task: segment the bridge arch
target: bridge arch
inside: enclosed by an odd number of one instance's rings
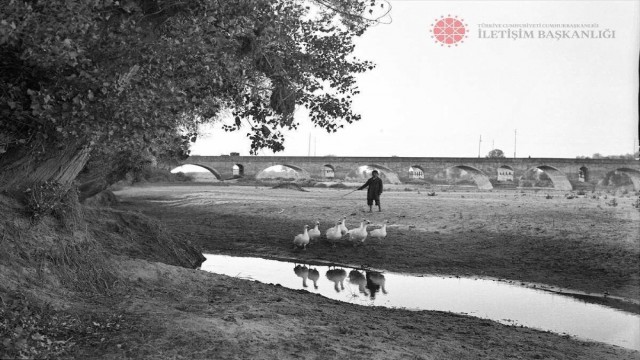
[[[548,165],[539,165],[527,170],[527,172],[532,171],[538,169],[544,172],[548,176],[552,183],[555,190],[569,191],[574,190],[566,175],[562,172],[556,168]]]
[[[422,166],[416,165],[412,165],[409,169],[409,174],[410,178],[415,179],[424,179],[424,176],[425,172]]]
[[[478,188],[482,190],[489,190],[493,189],[493,187],[488,176],[483,172],[477,168],[466,165],[456,165],[448,168],[447,170],[454,168],[460,169],[468,172]]]
[[[256,179],[262,178],[269,177],[265,175],[265,171],[266,172],[273,168],[278,167],[281,169],[290,169],[295,171],[297,175],[295,176],[299,178],[309,179],[310,175],[308,171],[300,167],[294,165],[281,163],[276,163],[278,164],[273,164],[270,166],[260,171],[256,174]]]
[[[391,183],[398,184],[402,183],[400,182],[398,174],[391,169],[385,166],[377,164],[367,164],[366,167],[377,170],[380,174],[380,177],[389,181]]]
[[[513,181],[514,179],[514,170],[511,166],[505,165],[501,165],[497,170],[497,181],[501,182],[508,181]]]
[[[587,167],[585,166],[583,166],[579,168],[578,177],[578,181],[581,182],[588,182],[589,178],[589,171]]]
[[[244,177],[244,166],[241,164],[237,163],[233,165],[232,170],[232,175],[235,177]]]
[[[323,174],[322,172],[323,178],[331,179],[335,178],[335,168],[333,165],[329,164],[324,164],[323,167]]]
[[[638,170],[633,169],[629,168],[618,168],[606,174],[604,178],[601,180],[603,181],[609,178],[611,173],[616,174],[623,174],[627,176],[633,185],[635,191],[640,191],[640,171]]]
[[[357,163],[349,165],[356,167],[351,169],[345,176],[345,180],[354,181],[362,181],[367,179],[370,177],[373,170],[377,170],[381,179],[386,183],[401,184],[398,174],[391,169],[385,166],[377,164],[364,164],[355,162]]]
[[[217,180],[222,180],[222,177],[220,173],[215,169],[211,167],[195,163],[188,163],[180,166],[189,165],[197,166],[205,169],[215,176]]]

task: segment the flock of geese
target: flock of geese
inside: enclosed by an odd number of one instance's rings
[[[385,221],[381,228],[375,229],[370,232],[367,231],[367,226],[372,223],[364,218],[358,227],[349,230],[345,225],[346,217],[344,217],[332,227],[326,230],[325,235],[327,240],[331,241],[333,246],[336,246],[336,242],[348,238],[351,243],[355,246],[358,244],[363,244],[368,237],[380,239],[380,240],[386,238],[387,234],[386,228],[388,220]],[[296,235],[293,241],[294,249],[299,248],[306,250],[306,247],[312,240],[321,239],[321,233],[319,227],[320,222],[316,221],[314,228],[310,230],[308,225],[304,226],[303,233]]]
[[[372,223],[366,219],[363,219],[358,228],[348,229],[345,223],[347,217],[343,217],[340,221],[339,219],[334,226],[326,230],[325,235],[326,239],[332,243],[335,247],[337,242],[348,239],[353,245],[363,244],[368,237],[381,240],[386,238],[387,234],[386,228],[389,221],[385,220],[382,227],[368,232],[367,227]],[[364,275],[360,271],[353,269],[348,273],[348,281],[352,284],[357,285],[360,293],[375,298],[375,294],[379,289],[386,295],[385,282],[385,278],[382,273],[374,271],[365,271]],[[320,223],[317,220],[314,228],[310,230],[308,225],[304,225],[303,233],[296,235],[293,241],[294,249],[299,248],[306,250],[306,247],[311,241],[320,239],[322,235],[319,227]],[[294,273],[303,279],[303,287],[307,287],[307,279],[312,281],[315,289],[318,289],[317,281],[320,277],[318,270],[302,265],[296,265],[294,268]],[[334,282],[334,288],[337,293],[345,289],[344,282],[347,277],[347,270],[334,268],[327,271],[326,276],[330,281]]]
[[[334,283],[334,288],[337,293],[345,290],[344,281],[346,280],[350,283],[358,286],[359,292],[374,299],[377,292],[381,290],[383,294],[387,294],[385,287],[386,279],[382,273],[375,271],[366,270],[364,274],[356,269],[352,269],[347,276],[347,272],[343,269],[334,268],[327,270],[326,275],[327,279]],[[307,280],[311,280],[315,289],[318,289],[318,281],[320,277],[319,271],[314,268],[310,268],[305,265],[296,265],[294,268],[294,273],[303,280],[302,287],[308,287]]]

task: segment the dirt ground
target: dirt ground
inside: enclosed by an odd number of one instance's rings
[[[363,191],[346,195],[351,189],[306,188],[307,192],[263,187],[198,185],[194,186],[136,187],[116,192],[122,201],[121,208],[137,209],[162,221],[172,230],[183,234],[209,252],[226,254],[330,261],[358,266],[364,264],[378,269],[416,273],[481,276],[543,284],[601,295],[605,293],[635,304],[640,303],[640,212],[633,206],[637,200],[637,194],[588,193],[568,200],[563,192],[545,191],[526,191],[478,192],[474,191],[436,192],[435,196],[429,196],[430,191],[412,189],[402,186],[393,187],[382,195],[383,212],[368,213]],[[301,232],[305,223],[311,226],[319,220],[322,233],[345,215],[348,228],[357,227],[363,218],[373,222],[370,230],[389,220],[387,235],[385,241],[371,240],[356,248],[347,243],[333,247],[325,240],[311,244],[306,251],[292,251],[292,238]],[[618,206],[610,206],[613,197]]]
[[[368,213],[360,192],[345,196],[350,190],[306,188],[307,192],[264,187],[185,185],[132,187],[116,192],[121,201],[117,209],[139,211],[159,219],[169,229],[200,245],[206,252],[329,261],[403,272],[475,275],[553,286],[602,295],[621,299],[612,303],[638,312],[639,288],[639,215],[632,196],[616,196],[617,206],[610,206],[612,194],[596,193],[567,200],[564,193],[528,192],[438,192],[432,197],[425,191],[395,187],[383,195],[383,213]],[[155,263],[125,260],[118,266],[138,285],[124,304],[125,314],[146,320],[139,335],[110,339],[122,347],[105,347],[102,357],[221,358],[383,359],[402,358],[441,359],[578,359],[640,359],[640,353],[595,343],[578,341],[569,337],[447,313],[362,307],[338,302],[307,293]],[[292,239],[306,225],[320,220],[322,231],[344,215],[350,228],[366,217],[375,225],[389,219],[388,237],[383,241],[372,241],[356,247],[344,243],[334,247],[322,240],[311,244],[306,251],[292,250]]]
[[[11,346],[7,353],[27,354],[26,358],[197,359],[640,359],[640,352],[536,330],[451,313],[367,307],[338,302],[311,293],[214,274],[189,268],[199,257],[184,238],[211,253],[325,261],[413,273],[483,276],[565,288],[602,295],[601,301],[639,313],[639,214],[631,195],[616,194],[616,206],[611,206],[612,194],[596,193],[567,200],[563,193],[529,192],[436,191],[435,197],[425,191],[398,186],[383,194],[383,213],[366,213],[362,191],[345,196],[351,189],[305,188],[306,192],[265,187],[194,184],[129,186],[116,192],[120,202],[112,208],[86,207],[83,227],[66,231],[52,218],[33,226],[18,214],[2,217],[0,264],[0,346]],[[100,270],[99,279],[109,279],[109,290],[99,294],[69,287],[46,268],[27,267],[47,249],[29,252],[20,242],[43,237],[34,245],[59,241],[65,234],[92,239],[105,250],[93,250],[94,258],[83,258],[87,252],[79,248],[75,257],[65,253],[69,277]],[[342,242],[335,247],[322,240],[311,244],[306,251],[292,249],[292,239],[305,225],[320,221],[322,231],[345,215],[348,227],[355,227],[364,217],[377,224],[390,220],[387,239],[368,241],[361,247]],[[15,298],[17,292],[46,301],[46,306],[34,307],[28,298]],[[62,261],[53,256],[50,267]],[[17,205],[2,210],[18,211]]]

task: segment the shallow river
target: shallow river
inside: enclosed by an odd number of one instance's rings
[[[260,282],[278,284],[291,289],[305,289],[332,299],[367,306],[380,306],[418,310],[432,310],[445,311],[494,320],[504,324],[520,325],[574,336],[581,339],[597,341],[640,351],[640,316],[604,306],[585,302],[571,297],[497,281],[469,278],[426,276],[409,276],[398,273],[367,271],[360,269],[296,264],[289,262],[243,257],[205,254],[207,260],[201,265],[202,270]]]

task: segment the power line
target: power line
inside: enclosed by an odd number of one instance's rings
[[[514,129],[514,158],[516,158],[517,141],[517,129]]]

